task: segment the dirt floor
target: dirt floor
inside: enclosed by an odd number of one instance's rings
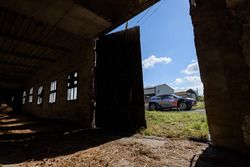
[[[36,131],[30,133],[31,138],[28,140],[6,140],[14,137],[17,139],[23,135],[16,136],[13,134],[7,134],[8,130],[19,129],[24,133],[29,133],[29,131],[25,131],[19,126],[15,127],[21,123],[12,117],[0,119],[0,128],[5,128],[4,134],[0,135],[0,163],[2,166],[41,167],[49,166],[60,167],[98,167],[195,167],[244,167],[250,166],[249,156],[230,151],[214,148],[205,143],[176,139],[143,136],[136,134],[123,134],[111,131],[97,130],[89,130],[77,129],[59,126],[55,129],[51,128],[48,132],[48,126],[52,127],[56,124],[46,124],[44,131],[37,125]],[[9,129],[6,123],[8,119],[15,120],[14,128]],[[25,123],[24,129],[30,129]],[[26,139],[29,135],[25,134]],[[30,122],[27,118],[24,120]],[[14,130],[15,133],[20,131]],[[1,141],[1,138],[6,139]]]
[[[67,155],[64,155],[51,158],[46,158],[37,161],[33,160],[29,160],[16,166],[55,166],[59,167],[66,166],[74,167],[72,166],[101,167],[117,167],[121,166],[132,167],[157,167],[164,166],[179,167],[190,166],[190,163],[194,155],[199,155],[208,145],[204,144],[186,141],[182,141],[166,139],[152,139],[137,137],[127,137],[110,142],[94,147]],[[195,159],[194,162],[195,165]]]

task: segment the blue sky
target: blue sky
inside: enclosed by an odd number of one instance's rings
[[[203,87],[200,78],[194,42],[193,28],[190,15],[189,14],[189,0],[161,0],[160,2],[132,19],[128,22],[129,28],[139,24],[141,31],[141,48],[142,50],[144,87],[152,86],[165,83],[177,90],[190,88],[199,89],[199,94],[203,94]],[[117,31],[124,29],[125,25],[123,25],[114,30]]]

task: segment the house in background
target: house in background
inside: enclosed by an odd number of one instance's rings
[[[151,87],[148,87],[144,88],[144,94],[145,102],[147,102],[148,101],[150,97],[155,96],[166,94],[174,94],[174,89],[169,86],[166,84],[163,84],[155,86]]]
[[[193,98],[197,100],[198,98],[198,92],[192,89],[188,89],[184,90],[177,90],[176,89],[175,94],[179,96]]]

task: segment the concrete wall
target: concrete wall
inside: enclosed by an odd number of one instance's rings
[[[144,95],[149,95],[156,94],[155,87],[151,87],[153,88],[144,88]]]
[[[210,133],[213,144],[219,146],[241,150],[249,151],[250,145],[250,79],[250,72],[249,74],[250,61],[250,4],[248,0],[196,0],[196,4],[191,7],[191,14],[193,22],[195,35],[195,39],[202,80],[204,84],[204,88],[206,107]]]
[[[92,114],[90,108],[91,101],[90,97],[91,97],[92,68],[94,60],[93,52],[93,48],[94,44],[93,41],[85,41],[70,54],[66,55],[51,66],[44,69],[39,72],[32,78],[26,83],[25,89],[28,97],[29,88],[34,87],[33,103],[28,103],[28,98],[26,98],[26,104],[22,106],[22,110],[25,112],[31,113],[38,116],[46,118],[55,119],[64,119],[76,122],[80,124],[85,127],[89,127],[91,123],[92,118]],[[78,84],[78,99],[75,101],[67,101],[67,92],[66,81],[68,73],[78,71],[79,86]],[[50,82],[57,79],[57,89],[56,104],[49,104],[48,102],[49,98]],[[37,91],[40,85],[44,86],[44,94],[43,103],[40,105],[37,104]]]

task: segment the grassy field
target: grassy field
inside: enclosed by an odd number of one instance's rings
[[[208,138],[208,128],[207,121],[205,113],[197,112],[168,112],[150,111],[146,111],[147,129],[141,130],[141,134],[149,136],[171,137],[172,138],[185,138],[199,140],[206,141]]]
[[[193,106],[192,109],[205,109],[205,105],[204,101],[202,102],[197,102],[196,106]]]

